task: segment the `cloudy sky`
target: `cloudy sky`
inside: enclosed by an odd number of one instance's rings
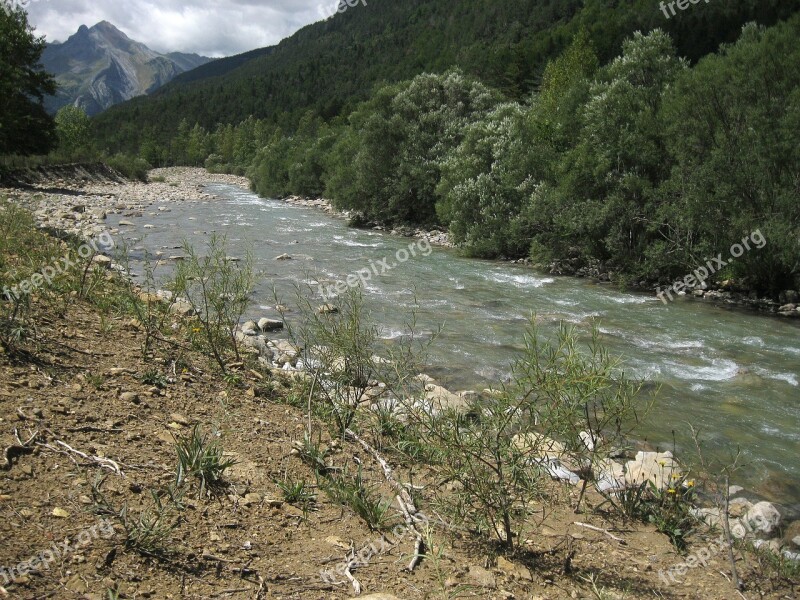
[[[109,21],[133,39],[144,43],[152,49],[161,52],[177,51],[192,52],[214,57],[232,55],[257,48],[275,44],[307,24],[318,21],[334,12],[339,0],[61,0],[17,0],[27,6],[30,21],[40,35],[46,35],[48,41],[64,41],[83,24],[91,26],[103,20]]]

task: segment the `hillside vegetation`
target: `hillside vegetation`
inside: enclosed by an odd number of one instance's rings
[[[743,0],[696,5],[668,20],[653,0],[516,0],[497,2],[490,0],[373,0],[329,19],[304,28],[261,57],[258,52],[222,60],[185,75],[152,96],[134,100],[96,119],[96,129],[106,149],[129,151],[150,136],[163,145],[168,141],[183,118],[211,130],[219,124],[236,124],[250,116],[293,129],[307,110],[325,119],[350,113],[358,102],[369,98],[377,84],[403,81],[424,72],[441,73],[455,66],[514,100],[521,100],[537,89],[547,61],[559,55],[582,27],[586,29],[602,64],[619,54],[623,40],[635,31],[662,27],[675,41],[677,53],[693,61],[717,49],[719,43],[735,41],[742,25],[752,19],[768,26],[798,10],[799,0]]]

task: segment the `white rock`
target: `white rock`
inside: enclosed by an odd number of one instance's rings
[[[660,490],[666,490],[673,482],[682,476],[679,466],[669,451],[663,453],[639,451],[633,461],[629,461],[626,465],[626,483],[631,486],[637,486],[647,481],[651,482]]]
[[[765,501],[761,501],[748,510],[744,518],[745,525],[751,530],[758,535],[763,535],[769,537],[778,532],[782,519],[781,514],[773,504]]]
[[[265,318],[263,318],[258,321],[258,328],[262,331],[273,331],[283,329],[284,325],[282,321]]]

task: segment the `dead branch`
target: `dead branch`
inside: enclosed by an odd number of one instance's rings
[[[627,542],[623,539],[614,535],[607,530],[588,524],[580,522],[574,522],[573,524],[577,526],[582,527],[589,529],[593,531],[599,532],[604,534],[613,540],[623,545],[627,545]]]
[[[63,449],[55,447],[49,444],[37,443],[37,445],[54,452],[67,455],[77,464],[73,456],[73,454],[102,468],[109,470],[118,475],[124,478],[126,476],[117,462],[111,459],[92,456],[86,454],[73,448],[61,440],[54,442]]]

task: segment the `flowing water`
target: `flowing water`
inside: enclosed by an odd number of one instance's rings
[[[400,336],[416,302],[418,330],[430,332],[445,326],[433,347],[428,372],[451,390],[481,389],[508,377],[510,364],[522,349],[524,329],[532,313],[536,313],[545,337],[556,333],[561,320],[575,324],[587,338],[593,324],[598,325],[603,345],[622,358],[629,374],[663,384],[659,399],[641,433],[651,446],[690,454],[689,423],[701,430],[709,454],[724,458],[742,448],[745,466],[733,479],[768,498],[800,509],[800,327],[794,322],[711,306],[702,302],[680,300],[665,306],[653,296],[620,292],[611,286],[578,279],[550,277],[520,266],[461,258],[453,251],[435,248],[429,255],[418,247],[415,255],[379,277],[374,274],[364,289],[368,305],[387,338]],[[142,216],[126,234],[146,249],[175,255],[183,237],[200,249],[212,232],[227,233],[229,255],[242,256],[250,247],[260,276],[250,317],[271,316],[273,285],[285,304],[291,304],[296,283],[335,283],[358,271],[386,259],[391,266],[414,241],[378,232],[352,229],[344,222],[316,210],[263,199],[234,186],[213,185],[206,188],[220,200],[170,205],[171,212]],[[277,262],[274,258],[287,252],[295,259]]]

